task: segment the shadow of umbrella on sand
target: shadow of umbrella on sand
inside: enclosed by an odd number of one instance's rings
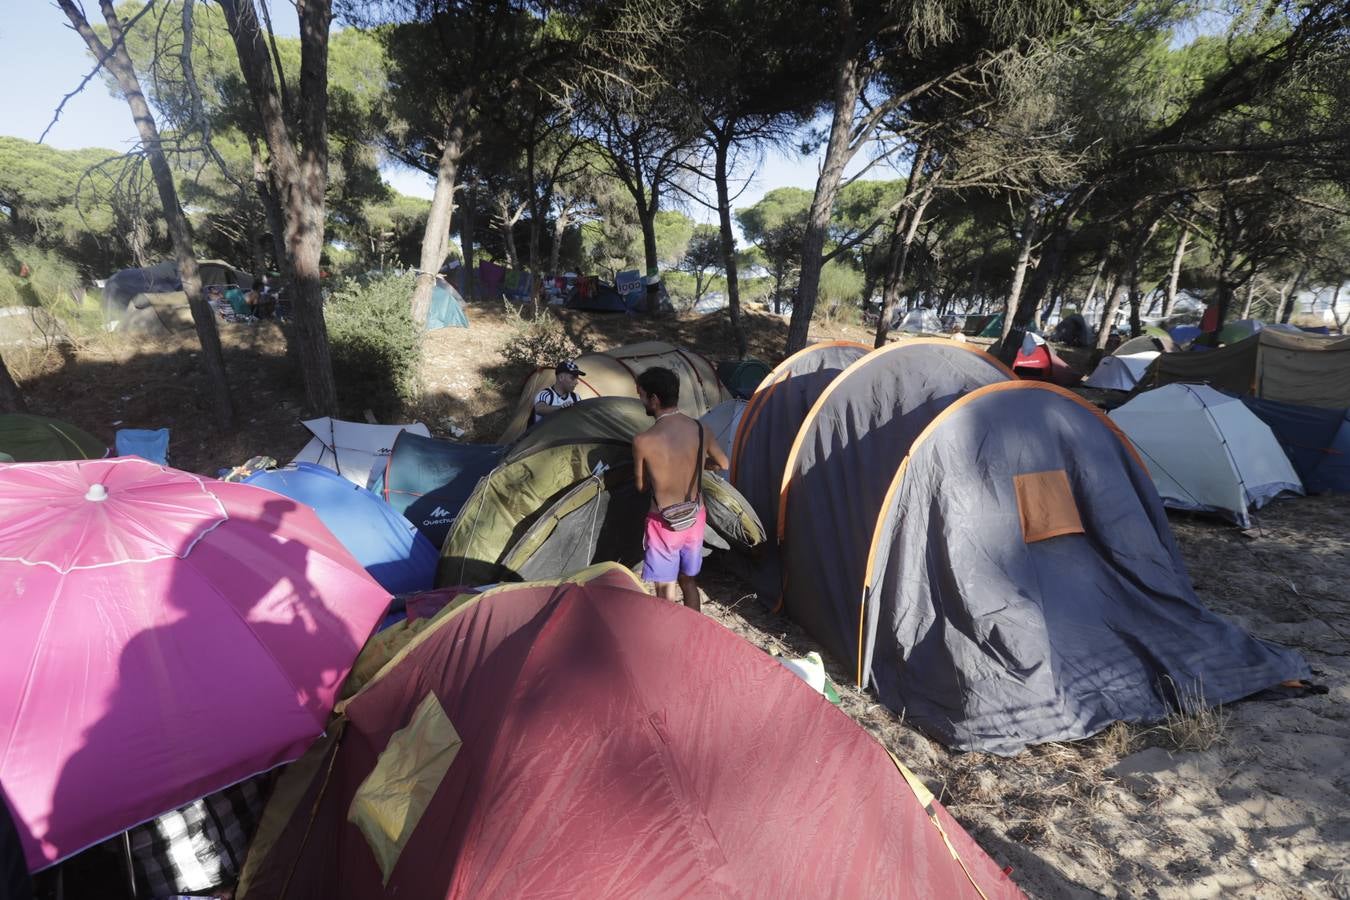
[[[6,586],[0,613],[0,781],[12,803],[29,869],[40,869],[166,811],[298,757],[322,731],[342,678],[383,613],[389,598],[307,508],[248,485],[214,482],[135,458],[0,467],[0,578]]]

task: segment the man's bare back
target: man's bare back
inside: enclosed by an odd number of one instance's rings
[[[704,460],[698,460],[699,430],[702,429],[705,459],[711,458],[718,467],[725,468],[730,464],[712,432],[700,423],[682,414],[675,413],[661,416],[651,428],[634,439],[637,486],[639,490],[651,489],[654,510],[689,500],[690,489],[696,475],[704,465]]]

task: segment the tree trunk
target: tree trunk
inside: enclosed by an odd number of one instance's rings
[[[1188,225],[1183,225],[1183,229],[1178,240],[1171,265],[1165,298],[1161,315],[1165,319],[1171,316],[1177,296],[1180,274],[1190,235],[1190,229]]]
[[[1095,342],[1095,347],[1102,350],[1108,342],[1113,328],[1116,316],[1121,304],[1129,290],[1129,275],[1116,279],[1103,309],[1102,318],[1099,324]]]
[[[461,132],[456,128],[445,142],[438,165],[437,177],[423,238],[417,279],[411,306],[413,320],[421,328],[426,321],[436,276],[445,261],[448,250],[451,221],[454,207],[453,197],[462,153]]]
[[[748,353],[748,342],[742,317],[739,292],[738,265],[736,257],[734,233],[732,229],[732,214],[728,180],[728,163],[729,141],[719,138],[716,148],[714,177],[716,186],[718,204],[720,245],[727,285],[727,305],[738,359],[744,359]]]
[[[564,203],[560,208],[554,222],[553,238],[550,250],[549,265],[548,273],[555,276],[559,274],[560,260],[562,245],[570,215],[570,209]]]
[[[785,351],[789,355],[805,348],[818,293],[821,274],[824,264],[823,253],[833,206],[845,168],[850,158],[852,129],[860,88],[858,81],[858,61],[853,57],[850,41],[844,40],[837,60],[833,92],[833,115],[826,153],[816,185],[803,239],[799,282],[793,306]],[[840,20],[838,24],[841,34],[850,34],[853,28],[852,11],[848,2],[838,2]]]
[[[1287,324],[1290,320],[1296,306],[1296,298],[1308,269],[1307,264],[1301,264],[1299,269],[1282,290],[1278,322]]]
[[[921,221],[923,212],[932,196],[931,179],[924,186],[922,200],[906,215],[903,208],[897,213],[891,235],[883,286],[882,308],[879,315],[874,335],[874,348],[884,346],[902,295],[900,290],[903,280],[910,248]],[[916,151],[902,197],[902,203],[906,203],[914,197],[923,168],[930,154],[930,148],[923,143]]]
[[[285,241],[285,226],[275,186],[271,183],[269,169],[263,162],[256,137],[250,133],[248,137],[254,174],[255,190],[263,207],[268,225],[274,256],[274,261],[284,280],[290,282],[293,276],[286,252]]]
[[[1128,298],[1130,306],[1129,318],[1132,338],[1142,333],[1142,324],[1140,316],[1141,296],[1139,277],[1143,254],[1147,245],[1156,232],[1161,222],[1161,217],[1157,217],[1145,228],[1137,232],[1131,248],[1128,275]]]
[[[284,222],[284,259],[288,259],[292,283],[296,338],[309,408],[318,415],[332,415],[337,413],[337,398],[323,308],[321,260],[325,227],[325,191],[327,183],[327,56],[331,9],[330,0],[297,0],[301,46],[299,116],[300,148],[293,139],[252,0],[219,0],[234,44],[260,129],[268,148],[272,181],[276,188]]]
[[[1019,308],[1019,301],[1031,255],[1038,231],[1037,202],[1033,200],[1028,206],[1022,225],[1022,235],[1008,296],[1005,302],[1002,329],[1000,341],[1005,344],[1013,326],[1015,315]]]
[[[460,236],[461,254],[465,273],[464,288],[466,298],[472,299],[476,295],[475,281],[476,277],[475,259],[476,219],[470,180],[466,180],[461,189],[460,212]]]
[[[27,413],[27,408],[22,393],[4,360],[0,356],[0,413]]]
[[[1241,318],[1246,319],[1250,318],[1253,303],[1257,280],[1254,274],[1248,281]]]
[[[91,51],[113,75],[133,117],[152,172],[173,246],[179,273],[201,347],[207,395],[217,424],[221,429],[229,428],[233,419],[231,396],[216,321],[216,313],[203,296],[198,268],[187,220],[179,204],[173,176],[163,151],[157,126],[144,95],[122,36],[122,25],[111,0],[100,0],[100,8],[107,23],[115,49],[110,53],[73,0],[58,0],[62,9]]]
[[[1350,311],[1348,311],[1346,319],[1342,319],[1338,313],[1339,299],[1342,288],[1342,284],[1338,282],[1334,289],[1331,304],[1331,311],[1333,320],[1336,324],[1338,328],[1343,334],[1348,321],[1350,323]]]
[[[654,190],[649,204],[640,202],[638,210],[643,236],[644,255],[647,275],[645,298],[645,311],[649,314],[655,314],[658,310],[659,282],[659,264],[655,234],[654,221],[657,210],[657,198]]]

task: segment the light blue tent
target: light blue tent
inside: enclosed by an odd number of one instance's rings
[[[458,291],[443,278],[438,277],[434,284],[431,301],[425,325],[428,332],[447,327],[468,327],[468,321],[464,306],[463,300]]]
[[[380,585],[393,594],[424,590],[432,587],[439,551],[403,516],[365,488],[355,485],[334,471],[311,463],[298,463],[281,469],[259,471],[246,478],[245,482],[274,492],[313,508],[323,523]]]
[[[115,448],[117,456],[137,456],[162,465],[167,465],[167,458],[170,435],[169,428],[158,429],[119,429],[115,435]]]

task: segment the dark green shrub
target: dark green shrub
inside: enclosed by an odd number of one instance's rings
[[[412,319],[410,307],[415,279],[411,273],[342,281],[326,300],[324,308],[340,407],[344,416],[359,420],[364,409],[371,409],[383,422],[399,417],[404,406],[415,398],[422,349],[419,333]]]

